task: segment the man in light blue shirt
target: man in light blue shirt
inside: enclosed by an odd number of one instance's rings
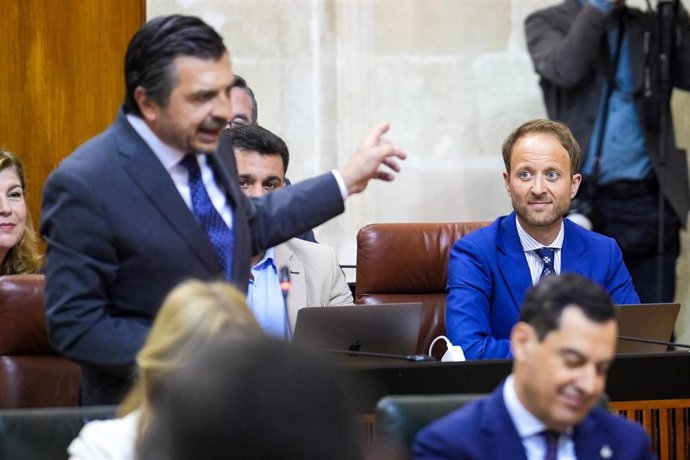
[[[271,248],[253,258],[247,300],[257,320],[267,333],[276,337],[290,339],[299,309],[308,306],[343,305],[353,303],[352,295],[332,248],[316,243],[294,238],[282,244]],[[257,125],[248,125],[232,128],[226,133],[233,147],[238,170],[239,185],[244,194],[251,198],[261,197],[285,186],[285,175],[289,161],[289,151],[283,140],[269,131]],[[290,274],[291,287],[284,301],[279,274],[284,266]]]

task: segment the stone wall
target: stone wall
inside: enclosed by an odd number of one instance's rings
[[[538,84],[525,48],[523,20],[531,11],[553,4],[552,0],[148,0],[147,16],[178,13],[199,15],[216,27],[223,35],[232,55],[234,71],[246,78],[258,97],[260,124],[280,135],[289,145],[292,156],[288,173],[293,182],[333,168],[347,159],[369,127],[380,121],[391,122],[390,137],[410,153],[402,174],[391,184],[373,183],[364,194],[347,200],[346,213],[317,229],[318,240],[336,247],[342,264],[355,264],[356,230],[371,222],[491,220],[510,211],[510,203],[502,187],[500,145],[510,130],[526,120],[545,115]],[[679,92],[674,97],[679,144],[690,146],[690,97]],[[685,232],[677,298],[690,306],[688,255],[689,238]],[[680,338],[690,342],[690,330],[680,332]],[[643,1],[628,1],[632,5],[643,7]],[[684,323],[690,324],[690,310]]]

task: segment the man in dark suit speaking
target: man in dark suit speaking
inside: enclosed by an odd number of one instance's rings
[[[634,460],[651,459],[650,440],[641,427],[595,406],[605,387],[607,374],[614,356],[617,338],[617,324],[613,303],[607,293],[593,281],[575,274],[546,277],[528,292],[522,307],[520,321],[512,328],[511,341],[514,357],[512,374],[488,397],[474,402],[429,425],[417,435],[413,449],[415,459],[453,459],[492,460],[621,459]]]
[[[388,125],[379,125],[363,141],[348,164],[338,169],[269,195],[259,201],[249,201],[238,188],[234,154],[214,155],[215,150],[231,148],[218,142],[231,113],[230,91],[234,80],[229,55],[219,34],[198,18],[177,15],[153,19],[132,37],[125,59],[126,98],[122,109],[112,126],[77,149],[48,177],[43,194],[41,233],[47,243],[46,294],[49,341],[64,355],[82,365],[82,404],[116,404],[130,386],[135,354],[140,349],[164,295],[177,283],[191,277],[203,279],[224,278],[246,291],[251,255],[282,242],[341,213],[345,196],[362,191],[372,177],[391,181],[399,167],[396,160],[406,156],[399,148],[381,138]]]

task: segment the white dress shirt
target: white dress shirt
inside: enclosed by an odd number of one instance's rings
[[[558,234],[551,244],[545,246],[537,241],[522,228],[517,218],[515,219],[516,225],[519,238],[529,267],[533,286],[538,282],[544,265],[542,260],[535,252],[535,250],[544,247],[554,248],[554,266],[556,274],[561,274],[561,254],[564,236],[564,225],[561,221],[561,226]]]
[[[544,424],[526,409],[519,400],[517,396],[514,384],[514,376],[511,374],[506,380],[503,387],[503,398],[509,415],[521,439],[528,460],[543,460],[546,452],[546,441],[542,433],[547,429]],[[558,442],[558,449],[557,460],[576,460],[574,442],[572,436],[572,429],[567,432],[560,435]]]

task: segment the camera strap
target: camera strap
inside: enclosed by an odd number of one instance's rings
[[[592,174],[587,182],[586,199],[591,202],[594,196],[600,173],[601,164],[602,150],[608,117],[610,99],[616,84],[616,76],[618,69],[623,40],[625,33],[625,15],[628,9],[623,7],[618,14],[618,22],[617,33],[614,50],[607,71],[607,79],[604,85],[604,95],[601,110],[601,121],[598,126],[596,142],[594,150],[589,153],[594,155]],[[608,33],[606,39],[608,42]]]

